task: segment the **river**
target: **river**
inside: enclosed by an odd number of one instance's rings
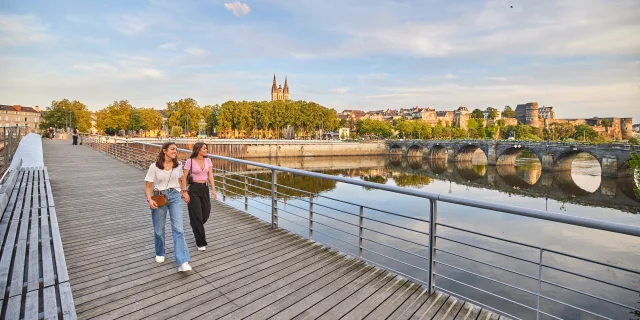
[[[253,161],[312,171],[389,185],[531,208],[547,211],[640,226],[640,201],[635,197],[632,178],[601,178],[598,162],[588,157],[580,157],[574,161],[571,172],[555,173],[543,172],[537,160],[522,158],[513,166],[496,167],[470,163],[455,164],[444,161],[385,156],[331,157],[251,159]],[[358,207],[344,202],[354,203],[381,210],[363,209],[364,216],[380,221],[365,220],[364,237],[385,245],[365,240],[363,257],[373,262],[382,264],[416,279],[427,281],[427,261],[414,255],[428,256],[428,236],[407,229],[427,232],[427,223],[381,212],[385,211],[425,220],[429,219],[429,200],[341,183],[281,173],[277,177],[278,183],[294,189],[280,187],[279,191],[290,196],[280,196],[280,226],[305,237],[309,237],[308,222],[309,196],[304,191],[314,193],[314,230],[313,239],[358,256]],[[447,279],[451,278],[531,307],[536,308],[537,298],[529,293],[483,278],[487,277],[536,293],[538,281],[482,263],[488,263],[537,278],[539,266],[522,260],[539,261],[539,250],[508,243],[439,225],[437,231],[438,236],[437,247],[443,250],[436,253],[436,285],[524,319],[535,319],[536,313],[524,307]],[[452,226],[562,252],[635,270],[640,270],[640,242],[638,238],[439,202],[438,207],[438,221]],[[601,266],[544,251],[542,276],[546,280],[639,308],[640,297],[637,293],[551,269],[557,267],[636,290],[640,290],[640,275]],[[548,284],[543,284],[541,290],[544,295],[617,319],[633,319],[629,310]],[[270,184],[249,180],[249,212],[270,223]],[[543,311],[567,319],[591,319],[588,314],[542,298],[540,305]],[[226,202],[244,210],[244,199],[230,192],[244,194],[243,178],[232,181],[230,176],[226,182],[240,188],[227,187]],[[252,178],[270,182],[270,173],[251,173],[259,168],[224,164],[215,159],[216,166],[231,171],[242,171]],[[506,254],[510,257],[463,245],[457,241]],[[476,262],[456,256],[457,254],[481,261]],[[389,248],[384,245],[400,248],[405,252]],[[394,237],[379,234],[373,230],[383,232]],[[406,229],[391,226],[384,223],[402,226]],[[409,266],[393,259],[414,265]],[[472,271],[474,275],[460,270]]]

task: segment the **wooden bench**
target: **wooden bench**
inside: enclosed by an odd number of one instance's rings
[[[23,168],[9,172],[0,190],[0,207],[1,211],[0,228],[0,319],[77,319],[63,250],[49,177],[46,168]]]

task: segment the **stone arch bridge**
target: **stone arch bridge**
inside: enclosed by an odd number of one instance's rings
[[[453,162],[464,162],[471,161],[474,154],[477,150],[482,150],[486,156],[488,165],[514,165],[517,157],[527,150],[538,158],[542,165],[542,169],[546,171],[570,171],[572,162],[577,155],[584,152],[590,154],[600,163],[602,176],[612,177],[628,176],[626,163],[631,157],[632,151],[639,152],[639,150],[627,144],[591,144],[519,141],[495,140],[386,140],[387,149],[390,154],[400,154],[407,157],[419,157],[431,159],[446,159]]]

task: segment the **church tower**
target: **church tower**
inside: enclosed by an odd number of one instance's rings
[[[285,75],[285,80],[284,87],[283,89],[281,85],[277,85],[275,73],[274,75],[271,94],[271,101],[276,101],[280,100],[285,101],[289,100],[289,90],[287,78]]]

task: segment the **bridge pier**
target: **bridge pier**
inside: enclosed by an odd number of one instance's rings
[[[617,157],[609,155],[604,155],[601,160],[601,175],[605,177],[617,177],[618,171]]]
[[[545,171],[554,171],[554,155],[552,154],[542,154],[541,160],[542,170]]]

